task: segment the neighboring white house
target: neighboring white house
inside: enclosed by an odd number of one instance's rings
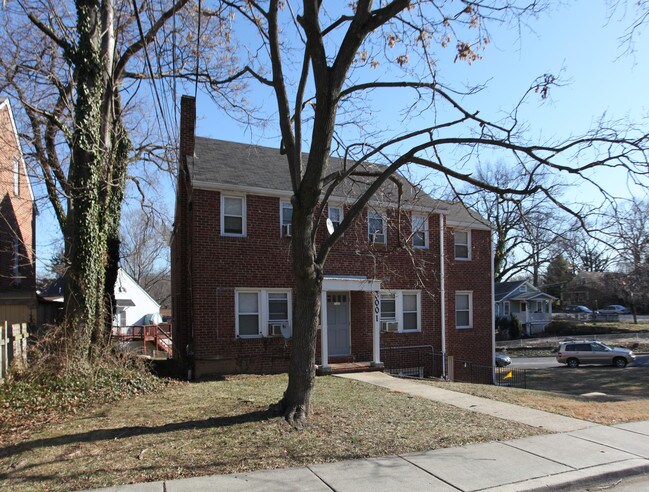
[[[160,305],[120,267],[114,289],[116,304],[116,314],[113,322],[113,326],[128,326],[150,324],[156,324],[161,322]],[[63,279],[59,278],[44,292],[40,294],[41,299],[56,305],[63,304]],[[49,323],[53,320],[44,320]]]
[[[557,298],[543,292],[528,281],[515,281],[495,283],[495,315],[499,317],[516,317],[520,322],[526,335],[531,335],[541,332],[552,319],[552,304]]]
[[[114,320],[114,326],[126,326],[155,324],[161,322],[160,311],[160,305],[122,269],[120,267],[114,289],[116,304],[116,312]]]

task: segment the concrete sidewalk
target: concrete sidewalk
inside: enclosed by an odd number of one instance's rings
[[[101,490],[127,492],[280,491],[389,491],[404,489],[409,492],[426,491],[505,491],[566,490],[649,472],[649,421],[622,424],[609,427],[445,390],[411,380],[399,379],[380,373],[346,374],[350,378],[471,410],[543,428],[558,433],[500,442],[495,442],[386,457],[239,474],[210,476],[160,482],[119,486]]]

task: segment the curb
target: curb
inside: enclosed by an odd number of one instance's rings
[[[483,492],[525,492],[574,490],[579,487],[586,487],[608,481],[617,480],[645,474],[649,474],[649,460],[638,458],[616,463],[605,464],[546,477],[537,478],[516,483],[498,486],[480,491]]]

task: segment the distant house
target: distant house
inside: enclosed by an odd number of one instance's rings
[[[526,335],[531,335],[541,332],[552,319],[552,304],[557,298],[543,292],[528,281],[496,282],[494,291],[496,316],[509,318],[516,317],[520,322]]]
[[[286,160],[278,149],[210,139],[194,135],[195,99],[183,97],[181,114],[180,163],[172,248],[172,305],[174,325],[174,357],[181,358],[196,377],[211,374],[281,372],[288,370],[296,283],[291,265],[292,189]],[[353,361],[406,374],[433,374],[432,352],[443,353],[457,361],[454,376],[459,378],[472,364],[493,365],[493,327],[491,230],[484,220],[458,203],[435,200],[401,176],[395,176],[404,194],[398,209],[396,192],[387,189],[366,207],[329,254],[324,273],[321,300],[321,328],[318,332],[316,360],[321,372],[327,372],[334,364]],[[366,182],[348,180],[328,198],[315,238],[319,242],[327,238],[326,218],[331,229],[341,222]],[[329,170],[343,166],[342,159],[330,158]]]
[[[607,277],[614,274],[603,272],[579,272],[571,281],[567,283],[563,289],[562,300],[562,305],[583,305],[593,310],[612,304],[618,303],[620,300],[618,293],[611,290],[607,283]]]
[[[113,325],[117,327],[122,326],[129,326],[150,324],[154,321],[160,321],[160,305],[120,267],[115,286],[116,312]],[[63,279],[59,278],[39,295],[41,303],[49,306],[53,305],[59,307],[63,305],[64,287]],[[57,320],[51,318],[51,313],[48,318],[41,321],[51,323]]]
[[[35,264],[35,221],[36,209],[33,194],[21,148],[11,106],[7,98],[1,97],[0,102],[0,189],[1,196],[0,211],[0,322],[14,323],[36,323]]]

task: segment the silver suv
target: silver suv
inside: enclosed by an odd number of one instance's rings
[[[566,363],[568,367],[575,368],[582,364],[611,364],[617,367],[623,368],[636,359],[636,357],[631,350],[618,347],[610,347],[598,341],[569,341],[561,343],[556,358],[559,363]]]

